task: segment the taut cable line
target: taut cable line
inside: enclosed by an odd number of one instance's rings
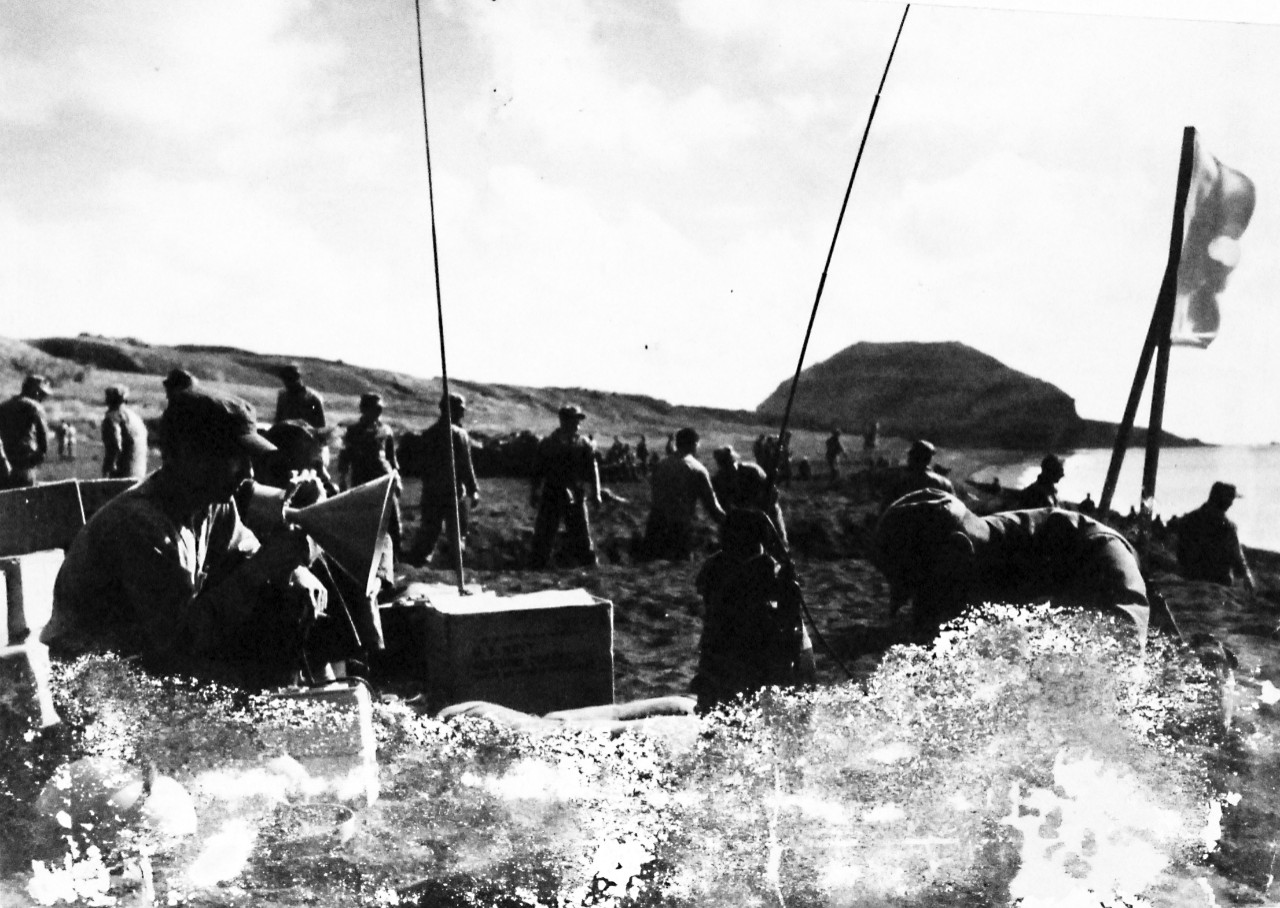
[[[767,467],[767,488],[770,498],[776,488],[777,472],[779,466],[788,453],[787,431],[799,381],[825,283],[853,186],[883,90],[910,8],[909,2],[905,7],[871,107],[839,212],[835,228],[818,285],[783,415],[774,455]],[[813,619],[802,596],[800,603],[815,637],[848,678],[853,678],[852,674],[822,635]]]
[[[442,301],[429,134],[420,0],[415,0],[415,14],[421,101],[431,232],[431,240],[442,380],[442,418],[446,424],[446,442],[449,453],[448,458],[452,491],[453,521],[450,536],[457,576],[457,583],[460,594],[466,594],[461,547],[457,470],[454,453],[452,414],[447,366],[444,320]]]

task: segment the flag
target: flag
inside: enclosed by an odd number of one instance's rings
[[[1195,158],[1185,217],[1184,239],[1177,280],[1177,291],[1171,337],[1174,344],[1206,348],[1216,336],[1220,321],[1218,298],[1239,259],[1239,240],[1249,223],[1255,206],[1256,194],[1254,183],[1242,173],[1221,163],[1205,149],[1197,135],[1195,139]]]

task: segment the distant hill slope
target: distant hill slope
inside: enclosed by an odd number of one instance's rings
[[[802,372],[792,415],[795,424],[816,430],[838,425],[851,432],[860,432],[875,419],[879,421],[882,434],[903,437],[923,437],[950,446],[1060,450],[1075,447],[1108,446],[1114,441],[1115,425],[1079,418],[1073,399],[1055,386],[1012,369],[992,357],[961,343],[863,343],[855,344]],[[756,409],[762,418],[776,419],[783,413],[790,388],[788,379]],[[1145,443],[1145,430],[1136,430],[1134,443]],[[1167,444],[1190,443],[1165,433]]]
[[[963,344],[860,343],[804,371],[793,426],[825,433],[834,422],[855,433],[870,419],[880,419],[882,436],[923,437],[954,447],[1029,450],[1111,445],[1115,426],[1078,418],[1073,400],[1054,386],[1018,372]],[[0,395],[16,390],[25,371],[42,371],[52,379],[55,392],[51,405],[54,416],[92,421],[100,417],[103,388],[114,383],[129,385],[131,398],[147,416],[159,415],[164,403],[161,379],[171,368],[184,367],[203,382],[249,399],[264,419],[270,419],[280,383],[276,373],[285,362],[298,362],[307,384],[322,393],[334,423],[354,420],[360,393],[375,389],[387,400],[387,419],[394,425],[420,429],[437,417],[441,380],[311,357],[259,353],[226,346],[149,344],[135,339],[83,335],[20,341],[0,338]],[[785,383],[755,411],[673,405],[653,397],[576,388],[535,388],[455,379],[450,384],[468,397],[468,426],[485,435],[527,428],[541,433],[556,425],[556,411],[563,402],[576,402],[590,414],[586,429],[605,441],[614,433],[648,433],[651,443],[684,424],[708,433],[751,438],[777,429],[789,384]],[[1142,443],[1144,433],[1138,429],[1133,443]],[[1170,444],[1186,443],[1167,435]],[[435,365],[424,360],[424,372]]]
[[[231,347],[195,345],[161,346],[135,340],[83,335],[35,339],[28,342],[0,340],[0,366],[8,366],[13,377],[7,383],[16,389],[22,371],[36,367],[50,375],[55,384],[55,398],[80,402],[85,410],[98,406],[104,386],[119,381],[129,386],[131,397],[145,409],[158,413],[163,406],[162,377],[175,367],[185,368],[203,382],[240,394],[256,405],[262,418],[271,418],[276,393],[282,387],[276,373],[284,363],[299,364],[306,384],[322,394],[335,421],[355,419],[359,395],[371,389],[384,395],[389,420],[398,425],[422,427],[437,417],[441,380],[310,357],[259,353]],[[682,424],[750,426],[765,430],[754,412],[672,405],[652,397],[569,388],[535,388],[454,380],[450,386],[468,396],[468,425],[483,432],[502,432],[517,428],[548,429],[556,424],[556,412],[564,402],[576,402],[590,414],[589,432],[670,431]]]

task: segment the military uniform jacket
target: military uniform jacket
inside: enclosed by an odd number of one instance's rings
[[[398,470],[395,449],[394,432],[380,420],[370,422],[360,421],[345,430],[338,468],[340,476],[350,470],[352,485],[360,485]]]
[[[0,404],[0,441],[13,469],[26,469],[40,465],[44,461],[47,451],[47,424],[43,408],[37,400],[18,394]]]
[[[594,487],[598,485],[595,445],[577,432],[568,432],[562,429],[557,429],[539,443],[535,456],[534,473],[535,480],[541,480],[545,488],[572,491],[576,496],[582,494],[584,483],[590,483]]]
[[[447,493],[451,483],[449,458],[451,446],[458,489],[465,490],[467,494],[475,494],[478,487],[471,454],[471,443],[468,433],[460,426],[450,424],[442,418],[422,432],[423,491]]]
[[[325,428],[326,422],[323,400],[317,393],[304,387],[296,391],[286,388],[278,392],[274,422],[278,423],[292,419],[302,420],[316,428]]]

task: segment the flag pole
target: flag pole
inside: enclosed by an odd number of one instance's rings
[[[420,6],[420,0],[415,0],[415,14],[422,113],[425,146],[433,263],[442,381],[442,418],[445,422],[449,469],[453,493],[451,497],[453,519],[450,531],[450,539],[459,593],[466,594],[460,535],[460,511],[458,496],[457,466],[455,462],[453,439],[452,407],[449,401],[450,390],[448,377],[435,212],[425,83],[425,73]]]
[[[791,413],[808,346],[837,240],[850,197],[852,189],[891,64],[911,6],[909,2],[905,8],[870,111],[839,212],[835,229],[821,275],[786,404],[778,435],[778,446],[767,468],[767,492],[771,495],[776,484],[778,466],[787,454],[787,432]]]
[[[1195,128],[1188,125],[1184,130],[1171,237],[1169,258],[1157,308],[1161,315],[1154,381],[1144,467],[1140,513],[1144,540],[1152,517],[1159,459],[1165,397],[1171,342],[1171,333],[1177,293],[1177,277],[1183,244],[1185,213],[1194,162]]]
[[[1163,348],[1164,371],[1157,365],[1156,387],[1153,391],[1152,416],[1148,427],[1147,448],[1142,491],[1143,502],[1154,496],[1155,481],[1154,472],[1158,464],[1165,386],[1167,378],[1168,349],[1176,296],[1177,277],[1183,243],[1185,211],[1194,159],[1195,127],[1185,127],[1178,173],[1169,256],[1123,418],[1118,429],[1110,463],[1099,503],[1099,512],[1105,515],[1110,509],[1135,418],[1152,360],[1158,349]]]

